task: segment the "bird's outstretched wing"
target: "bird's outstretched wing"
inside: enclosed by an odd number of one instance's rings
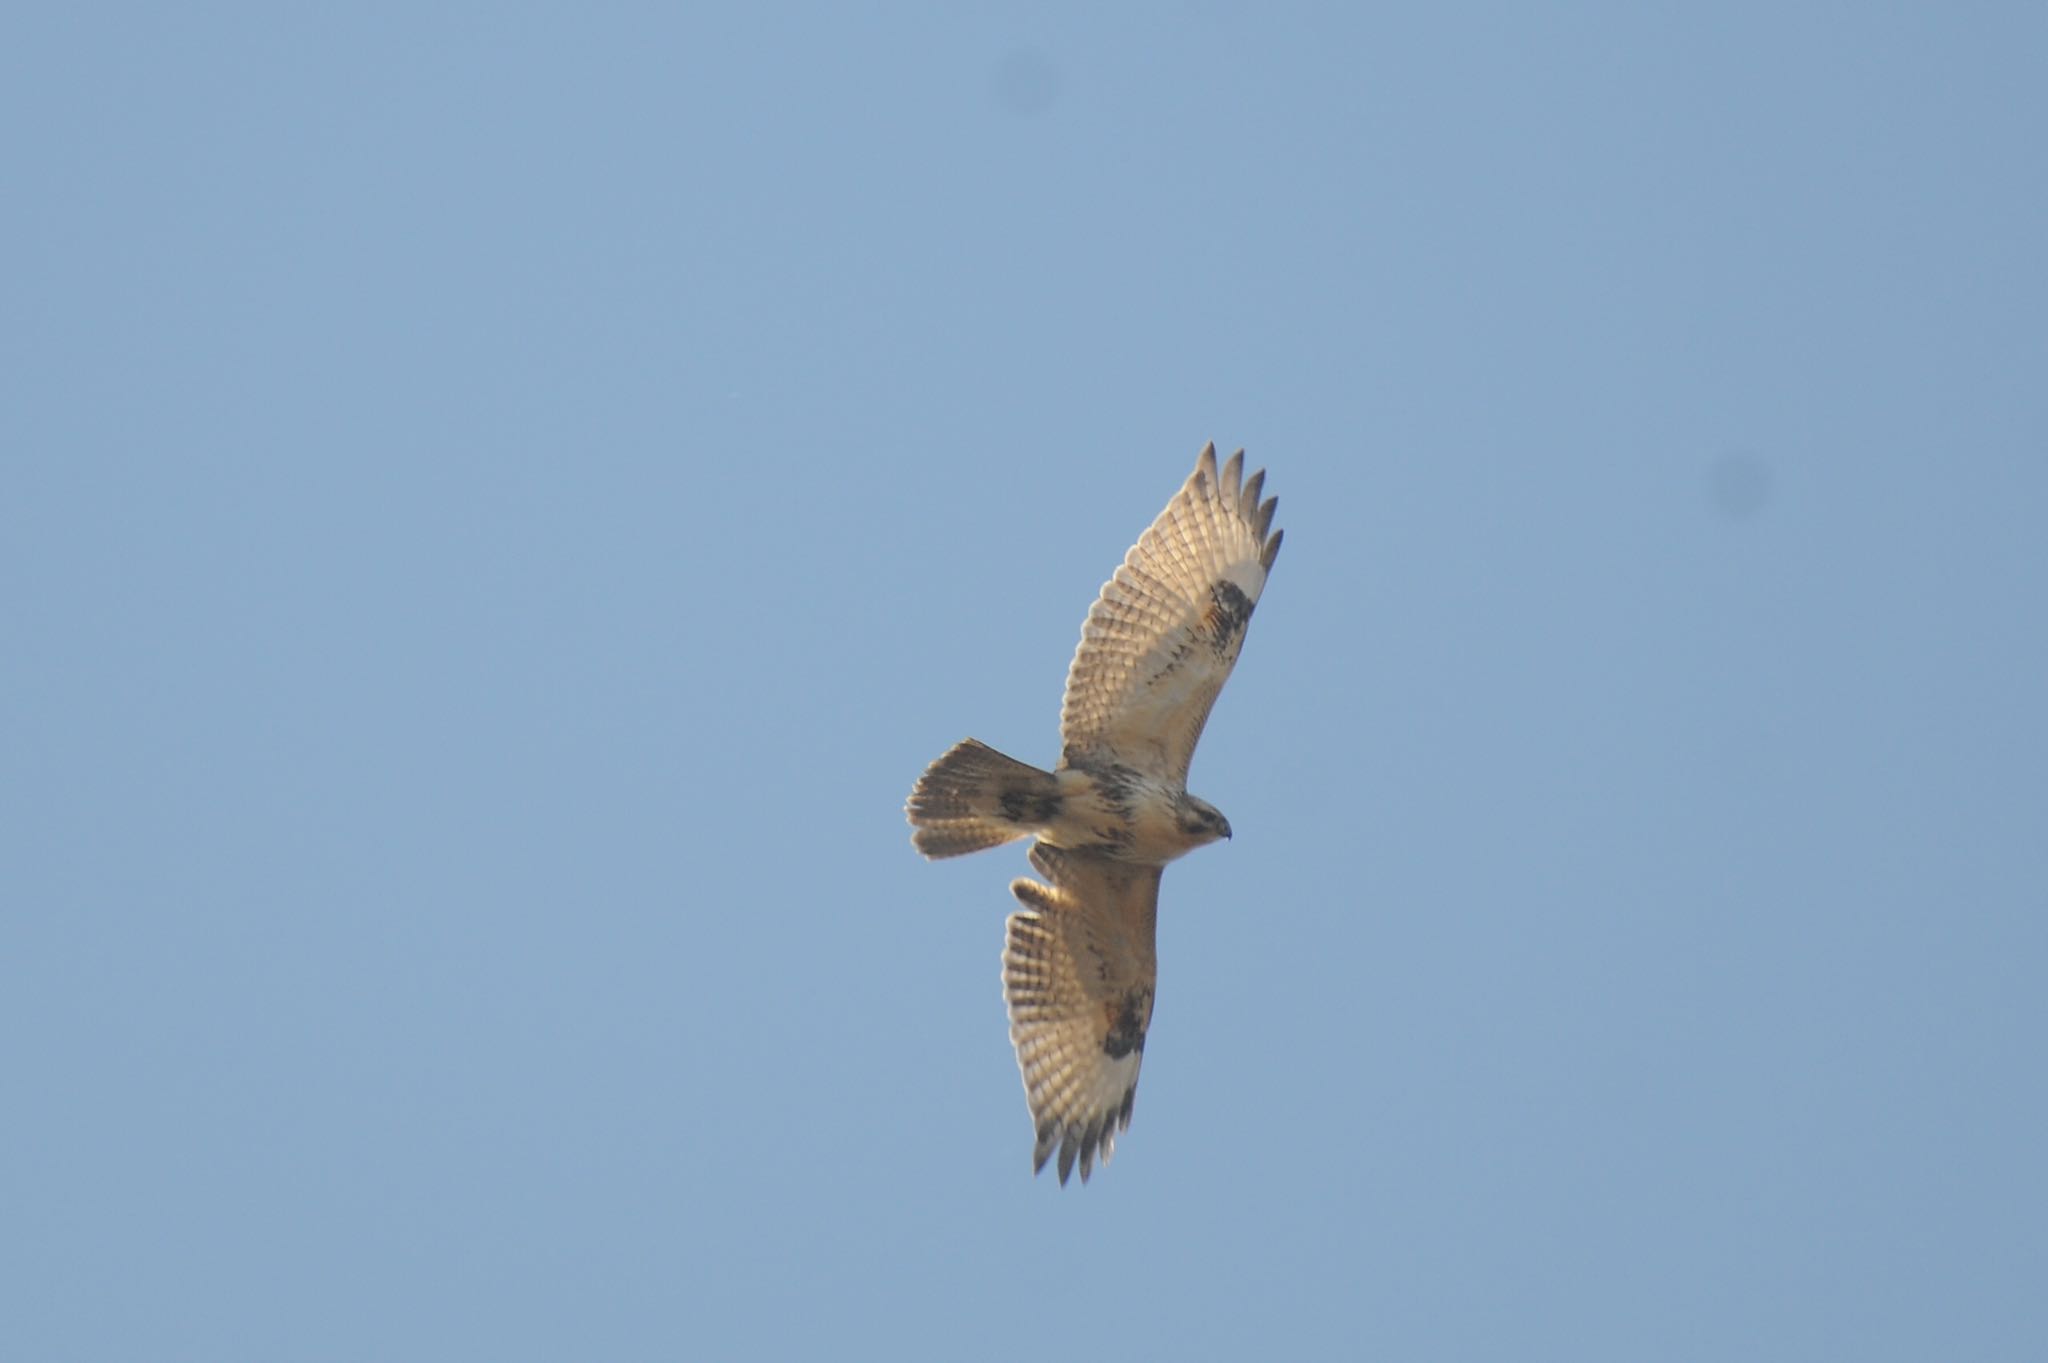
[[[1109,1163],[1117,1133],[1129,1124],[1156,981],[1155,930],[1160,867],[1125,863],[1094,855],[1061,851],[1040,842],[1030,852],[1031,865],[1052,884],[1019,878],[1011,888],[1025,909],[1010,915],[1002,968],[1011,1032],[1036,1132],[1034,1169],[1041,1169],[1057,1148],[1059,1180],[1064,1185],[1077,1161],[1084,1183],[1096,1162]]]
[[[1237,658],[1243,637],[1281,543],[1281,532],[1269,532],[1278,498],[1260,501],[1264,470],[1241,485],[1242,450],[1218,471],[1213,443],[1205,447],[1190,478],[1141,537],[1103,589],[1084,623],[1082,638],[1070,668],[1062,710],[1063,761],[1110,760],[1183,783],[1206,719]]]

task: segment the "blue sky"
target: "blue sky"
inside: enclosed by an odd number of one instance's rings
[[[0,49],[0,247],[0,891],[0,1345],[45,1359],[1039,1358],[2036,1359],[2046,1352],[2048,731],[2048,320],[2043,11],[2023,5],[1257,7],[1195,2],[1107,7],[48,7],[14,17]],[[929,866],[910,851],[900,803],[922,765],[965,734],[1050,762],[1063,673],[1094,591],[1211,438],[1269,468],[1288,543],[1192,774],[1237,832],[1165,876],[1159,998],[1134,1125],[1088,1188],[1037,1180],[996,977],[1015,849]]]

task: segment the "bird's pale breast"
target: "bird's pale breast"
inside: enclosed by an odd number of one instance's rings
[[[1212,839],[1186,833],[1179,814],[1186,792],[1125,766],[1105,766],[1100,768],[1069,766],[1056,773],[1063,797],[1061,817],[1041,831],[1040,836],[1051,845],[1069,850],[1093,852],[1130,862],[1157,865],[1172,861]]]

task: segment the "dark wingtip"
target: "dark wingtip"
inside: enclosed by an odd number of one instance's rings
[[[1239,448],[1222,467],[1219,477],[1217,491],[1220,498],[1233,499],[1239,496],[1242,476],[1243,450]]]
[[[1278,497],[1274,496],[1268,499],[1257,508],[1255,517],[1256,533],[1263,537],[1270,527],[1278,505]]]
[[[1262,493],[1266,471],[1260,468],[1246,481],[1240,493],[1238,508],[1239,515],[1248,520],[1253,519],[1256,515]]]

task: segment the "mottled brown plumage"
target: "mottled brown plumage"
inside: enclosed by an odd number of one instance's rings
[[[1217,696],[1230,673],[1282,539],[1270,526],[1278,499],[1260,501],[1264,472],[1242,482],[1242,451],[1218,470],[1211,444],[1182,488],[1126,556],[1090,611],[1069,673],[1062,710],[1062,755],[1056,770],[1047,773],[968,738],[932,764],[914,788],[906,807],[917,849],[929,857],[953,856],[1032,836],[1031,864],[1050,884],[1020,878],[1011,888],[1024,907],[1010,916],[1003,971],[1013,1039],[1035,1127],[1034,1168],[1042,1168],[1055,1151],[1062,1184],[1078,1163],[1083,1180],[1112,1154],[1117,1133],[1129,1124],[1156,984],[1155,931],[1158,886],[1165,863],[1231,832],[1222,814],[1184,789],[1192,754]]]

